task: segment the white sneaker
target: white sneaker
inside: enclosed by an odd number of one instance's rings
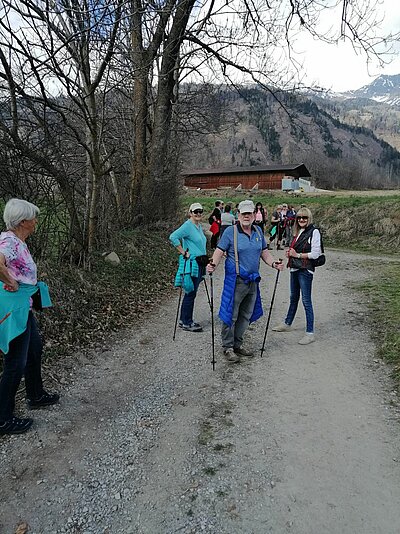
[[[315,341],[315,337],[314,334],[305,334],[305,336],[297,342],[301,345],[307,345]]]
[[[272,331],[279,332],[286,332],[291,330],[292,326],[285,323],[282,323],[272,328]]]

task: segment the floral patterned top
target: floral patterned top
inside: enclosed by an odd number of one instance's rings
[[[37,267],[33,259],[25,242],[21,241],[12,231],[7,231],[0,234],[0,252],[5,256],[6,264],[10,274],[17,282],[35,285],[37,282]]]

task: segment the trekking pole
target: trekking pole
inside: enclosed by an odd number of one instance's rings
[[[185,252],[184,265],[183,270],[182,283],[180,287],[179,297],[178,302],[176,317],[175,322],[173,336],[173,341],[175,340],[176,332],[178,321],[179,314],[183,288],[183,282],[185,274],[187,260],[186,253],[187,255],[189,249],[187,248]]]
[[[263,357],[263,354],[265,346],[267,335],[268,330],[270,322],[272,310],[273,306],[279,278],[280,272],[278,269],[277,272],[275,284],[272,296],[271,301],[268,317],[266,327],[260,356]],[[282,262],[281,258],[279,261]]]
[[[210,275],[210,301],[211,321],[212,343],[212,362],[213,372],[215,369],[215,345],[214,340],[215,336],[214,331],[214,302],[213,281],[213,277],[211,272]]]
[[[208,303],[210,307],[211,310],[211,304],[210,297],[208,289],[207,283],[205,278],[203,278],[205,288],[207,297]]]

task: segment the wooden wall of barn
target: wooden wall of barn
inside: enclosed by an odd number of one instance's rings
[[[228,174],[187,176],[184,180],[184,185],[188,187],[199,187],[202,189],[212,189],[222,187],[230,187],[235,188],[241,183],[243,189],[251,189],[257,182],[259,185],[259,189],[267,189],[280,190],[284,173],[280,172],[273,172],[275,173]]]

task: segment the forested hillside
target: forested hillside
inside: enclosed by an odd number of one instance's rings
[[[223,88],[211,96],[209,105],[202,109],[203,116],[206,108],[211,126],[208,131],[192,132],[185,144],[183,164],[186,169],[203,168],[214,166],[246,166],[276,163],[305,163],[319,187],[328,188],[397,187],[400,183],[400,153],[392,146],[376,135],[371,129],[379,119],[369,110],[370,123],[357,119],[357,115],[331,102],[320,101],[316,102],[304,95],[279,92],[273,93],[256,87],[237,90]],[[396,135],[397,124],[387,121],[387,131]],[[386,128],[382,118],[379,123],[382,130]],[[197,156],[193,159],[193,148]]]

